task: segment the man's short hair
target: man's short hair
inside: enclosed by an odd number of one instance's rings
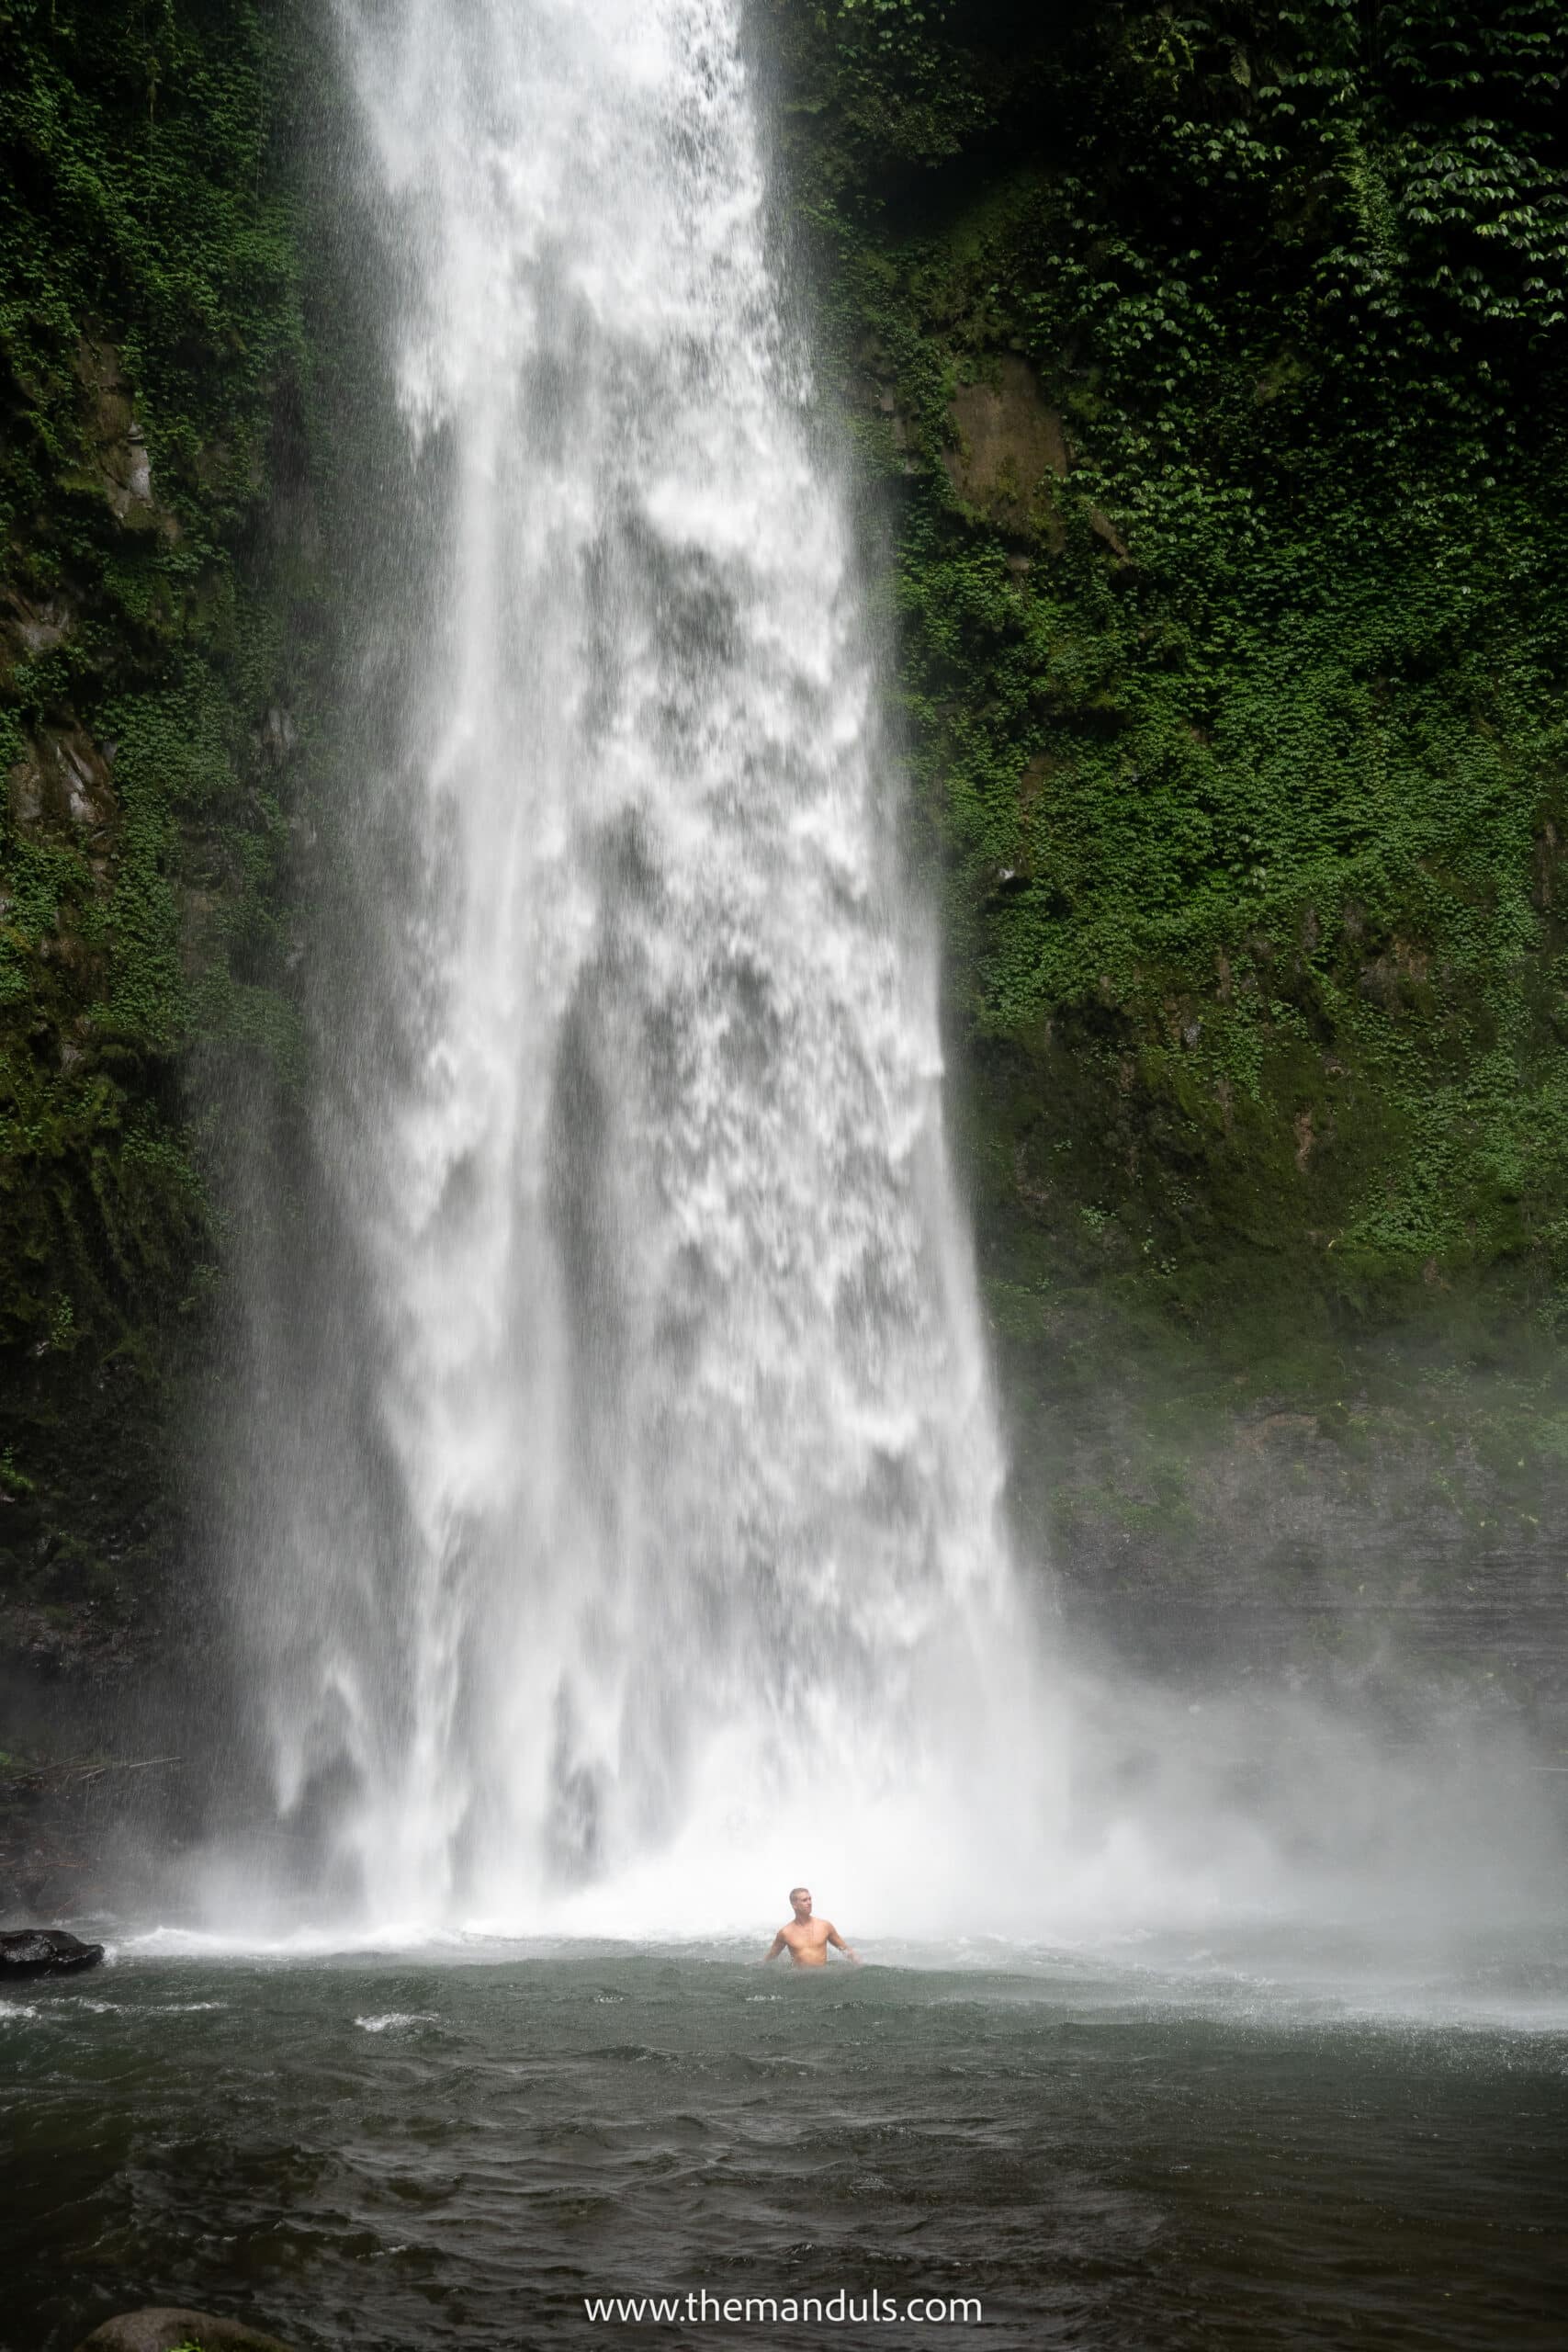
[[[809,1893],[809,1889],[803,1884],[790,1888],[788,1899],[793,1903],[797,1895]]]

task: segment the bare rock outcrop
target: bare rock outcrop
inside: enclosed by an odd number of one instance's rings
[[[109,824],[118,811],[111,774],[111,759],[77,723],[67,723],[41,731],[30,741],[27,756],[12,767],[7,780],[10,815],[20,834],[32,840],[52,832],[90,836]]]
[[[135,413],[130,387],[124,377],[118,350],[107,342],[84,337],[77,352],[77,373],[86,397],[86,429],[94,467],[113,512],[123,523],[152,523],[158,519],[145,435]]]
[[[29,1979],[45,1975],[77,1973],[98,1964],[104,1958],[105,1946],[83,1941],[69,1932],[59,1928],[28,1928],[0,1933],[0,1984],[16,1979]]]

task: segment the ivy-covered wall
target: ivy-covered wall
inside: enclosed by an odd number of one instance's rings
[[[1557,0],[1192,6],[1023,5],[1006,0],[764,0],[783,109],[781,175],[810,256],[838,380],[894,510],[897,663],[929,854],[946,904],[955,1060],[970,1072],[968,1125],[987,1290],[1010,1407],[1023,1523],[1050,1530],[1065,1574],[1204,1586],[1244,1558],[1283,1595],[1406,1589],[1429,1536],[1450,1584],[1502,1541],[1517,1580],[1561,1582],[1540,1553],[1568,1459],[1568,1103],[1563,680],[1568,656],[1568,10]],[[1378,1542],[1327,1557],[1358,1508]]]
[[[222,1240],[208,1180],[209,1125],[246,1059],[286,1060],[292,1050],[278,871],[287,832],[278,792],[293,747],[278,689],[294,572],[305,581],[298,418],[303,366],[294,207],[279,166],[305,35],[292,7],[266,0],[0,0],[0,1648],[38,1660],[112,1657],[178,1548],[181,1435],[203,1376]]]

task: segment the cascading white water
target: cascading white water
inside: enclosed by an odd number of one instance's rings
[[[334,1261],[323,1376],[288,1401],[304,1435],[277,1447],[270,1592],[270,1713],[284,1810],[315,1792],[370,1917],[635,1920],[769,1910],[802,1871],[855,1871],[857,1888],[983,1839],[1006,1787],[1032,1804],[1006,1678],[1022,1645],[998,1511],[1001,1472],[965,1238],[944,1159],[932,946],[901,887],[897,803],[855,585],[843,490],[809,423],[806,381],[765,254],[758,139],[734,0],[342,0],[345,53],[366,133],[358,168],[382,236],[422,582],[407,619],[366,614],[365,634],[392,630],[399,686],[386,759],[367,760],[355,877],[367,1007],[330,1004],[318,1141],[348,1248]]]

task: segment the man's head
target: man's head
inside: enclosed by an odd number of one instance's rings
[[[804,1922],[811,1917],[812,1899],[809,1890],[804,1886],[797,1886],[790,1890],[789,1898],[793,1911],[797,1921]]]

